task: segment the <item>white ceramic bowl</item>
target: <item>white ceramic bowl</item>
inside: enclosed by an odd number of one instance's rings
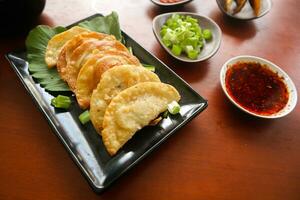
[[[221,42],[222,34],[221,30],[217,24],[211,19],[205,16],[202,16],[194,13],[184,12],[174,12],[170,13],[167,13],[156,16],[153,20],[153,30],[154,34],[161,45],[169,54],[175,58],[184,62],[196,62],[203,61],[213,56],[218,50],[220,46]],[[177,56],[173,54],[171,50],[163,44],[162,39],[160,35],[160,30],[161,28],[168,18],[172,16],[173,14],[188,15],[193,17],[194,18],[198,19],[199,24],[202,29],[210,29],[212,33],[212,40],[205,43],[205,44],[202,50],[198,56],[197,59],[191,59],[184,55]]]
[[[279,67],[273,63],[265,59],[258,57],[246,55],[242,55],[230,59],[223,65],[220,74],[220,82],[223,90],[226,95],[232,103],[245,112],[257,117],[272,119],[275,118],[279,118],[285,116],[291,112],[295,107],[297,102],[297,92],[294,84],[288,75]],[[288,89],[289,95],[289,99],[285,107],[278,112],[271,115],[260,115],[252,112],[246,109],[241,106],[231,97],[227,91],[225,84],[225,78],[227,70],[235,63],[240,62],[238,61],[249,62],[257,62],[263,65],[265,65],[270,69],[275,72],[281,77],[283,77],[283,80],[286,85]]]
[[[192,1],[193,0],[182,0],[177,2],[171,3],[164,3],[159,1],[161,0],[151,0],[153,3],[159,6],[164,7],[172,7],[179,6],[183,5]]]
[[[247,1],[245,5],[239,13],[233,14],[232,13],[225,10],[224,8],[224,4],[225,0],[216,0],[217,3],[220,10],[226,15],[232,18],[238,19],[241,20],[250,20],[254,19],[259,18],[265,15],[271,10],[272,4],[271,0],[261,0],[261,7],[260,12],[258,16],[255,15],[252,8],[251,7],[249,2]]]

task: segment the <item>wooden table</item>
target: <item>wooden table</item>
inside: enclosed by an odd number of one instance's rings
[[[24,37],[1,38],[0,79],[0,97],[1,101],[0,128],[1,132],[0,149],[0,199],[7,200],[57,199],[61,200],[74,199],[152,199],[238,199],[279,199],[300,199],[300,108],[299,103],[291,114],[281,119],[273,120],[264,120],[255,118],[240,111],[227,100],[220,87],[219,74],[222,64],[228,59],[236,55],[249,54],[266,58],[280,66],[288,73],[299,90],[300,86],[300,11],[300,2],[295,0],[273,0],[272,11],[262,18],[246,22],[235,21],[222,15],[215,1],[195,0],[183,7],[175,9],[161,9],[147,0],[140,1],[132,0],[92,0],[88,1],[74,0],[63,1],[57,0],[48,0],[40,21],[49,25],[67,25],[98,12],[107,14],[114,10],[118,12],[122,29],[148,50],[153,53],[183,78],[200,94],[209,100],[209,107],[190,123],[173,136],[156,151],[127,173],[101,195],[94,193],[58,139],[53,133],[42,114],[37,108],[3,55],[7,52],[24,45]],[[189,11],[208,16],[217,22],[223,32],[222,44],[217,54],[207,61],[194,64],[181,63],[170,57],[157,42],[152,32],[152,20],[156,15],[172,11]]]

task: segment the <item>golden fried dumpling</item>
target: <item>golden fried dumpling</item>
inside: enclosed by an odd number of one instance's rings
[[[236,14],[242,10],[242,9],[245,5],[247,1],[248,0],[235,0],[236,4],[236,6],[234,10],[233,9],[233,14]]]
[[[86,32],[89,32],[89,30],[78,26],[74,26],[68,30],[58,34],[51,38],[48,43],[45,54],[45,61],[48,67],[50,68],[55,66],[57,62],[58,58],[59,55],[64,44],[76,35]]]
[[[255,14],[257,17],[259,15],[261,7],[261,0],[249,0],[251,7],[252,7]]]
[[[142,82],[144,83],[139,83],[131,87],[124,90],[112,99],[106,110],[103,120],[102,138],[105,146],[110,155],[114,155],[137,131],[146,126],[161,113],[167,110],[167,106],[173,101],[180,101],[180,96],[177,90],[173,86],[159,82]]]
[[[61,75],[62,79],[66,81],[72,91],[75,91],[76,86],[76,82],[78,74],[81,68],[85,63],[92,55],[94,50],[95,51],[100,51],[100,53],[105,51],[114,49],[116,50],[129,52],[128,50],[123,44],[116,40],[106,40],[105,38],[101,40],[89,40],[84,42],[74,50],[66,67],[66,69],[65,73],[61,73]]]
[[[224,0],[223,4],[224,2],[224,7],[225,11],[229,11],[232,3],[234,1],[232,0]]]
[[[90,117],[93,124],[99,134],[101,134],[102,125],[103,121],[104,114],[107,107],[113,98],[118,94],[125,89],[130,87],[138,83],[145,82],[160,82],[160,80],[156,74],[152,72],[141,66],[137,67],[130,65],[124,65],[120,66],[116,66],[108,70],[103,74],[101,79],[97,86],[97,88],[93,91],[90,103]]]
[[[90,40],[101,40],[105,38],[105,40],[115,40],[115,38],[114,36],[96,32],[88,32],[90,33],[85,33],[79,34],[75,36],[66,43],[63,47],[58,57],[57,65],[57,69],[60,75],[65,74],[67,69],[66,70],[67,62],[68,64],[71,56],[71,55],[75,49],[85,41]]]
[[[129,53],[113,50],[109,50],[111,51],[107,51],[103,54],[98,53],[94,56],[87,60],[86,62],[80,70],[76,82],[76,86],[75,93],[79,106],[83,109],[89,108],[90,103],[90,99],[93,91],[97,86],[98,82],[99,82],[102,75],[105,71],[115,66],[128,64],[135,65],[140,65],[139,60],[134,56]]]

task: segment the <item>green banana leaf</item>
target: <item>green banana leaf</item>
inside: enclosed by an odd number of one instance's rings
[[[27,51],[27,59],[29,63],[29,71],[34,79],[38,83],[48,91],[51,92],[60,92],[71,91],[67,85],[60,77],[56,69],[57,68],[53,68],[49,69],[46,64],[44,59],[45,55],[46,48],[49,40],[55,35],[67,30],[66,28],[59,26],[54,28],[44,25],[40,25],[35,28],[31,30],[25,42]],[[116,12],[112,12],[111,14],[103,17],[102,16],[96,17],[90,20],[79,23],[78,25],[93,31],[114,35],[118,40],[122,40],[122,37],[119,23],[118,16]]]

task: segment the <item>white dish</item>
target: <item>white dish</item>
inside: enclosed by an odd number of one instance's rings
[[[213,56],[218,50],[220,46],[221,42],[222,34],[221,30],[217,24],[211,19],[205,16],[202,16],[194,13],[184,12],[174,12],[170,13],[167,13],[156,16],[153,20],[153,31],[157,39],[161,45],[169,54],[175,58],[184,62],[196,62],[203,61]],[[212,40],[208,42],[206,42],[197,59],[191,59],[184,55],[177,56],[172,53],[170,49],[163,44],[162,39],[160,35],[160,30],[161,28],[168,18],[172,16],[173,14],[188,15],[193,17],[194,18],[198,19],[199,24],[202,29],[210,29],[212,33]]]
[[[279,67],[273,63],[265,59],[258,57],[246,55],[241,55],[243,56],[238,56],[230,59],[223,65],[220,74],[220,82],[223,90],[226,95],[231,102],[239,108],[245,112],[257,117],[272,119],[275,118],[279,118],[285,116],[291,112],[295,107],[297,102],[297,92],[294,84],[289,76]],[[265,65],[271,70],[276,73],[281,77],[283,77],[283,80],[287,87],[289,95],[289,99],[285,107],[276,113],[269,115],[263,115],[257,114],[248,110],[244,108],[235,101],[229,94],[226,87],[225,83],[226,73],[229,68],[235,63],[240,62],[240,61],[247,62],[257,62],[263,65]]]
[[[259,18],[265,15],[271,10],[272,4],[271,0],[261,0],[261,8],[260,12],[258,16],[255,15],[252,8],[251,7],[249,2],[246,2],[245,6],[243,7],[241,11],[235,14],[232,13],[233,8],[229,11],[226,11],[224,8],[224,1],[226,0],[216,0],[218,6],[223,13],[230,17],[241,20],[250,20],[254,19]]]
[[[159,0],[151,0],[153,3],[159,6],[165,7],[178,6],[183,5],[192,1],[193,0],[182,0],[177,2],[171,3],[164,3]]]

